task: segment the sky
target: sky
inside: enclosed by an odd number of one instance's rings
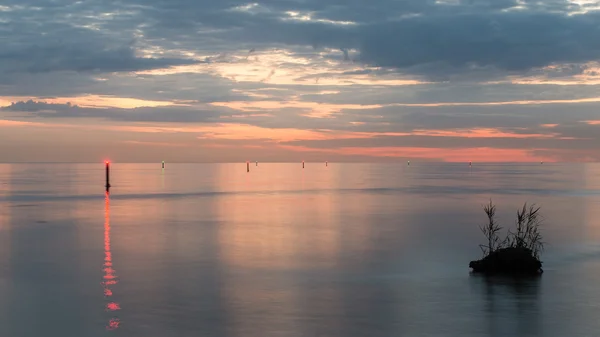
[[[254,2],[234,0],[3,0],[0,4],[0,162],[98,162],[108,159],[118,162],[297,162],[302,161],[385,162],[415,161],[482,162],[600,162],[600,0],[261,0]]]

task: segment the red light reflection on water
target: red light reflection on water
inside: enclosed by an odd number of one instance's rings
[[[121,309],[119,304],[115,302],[111,302],[106,305],[106,309],[109,311],[114,311],[119,310]]]
[[[117,318],[111,318],[106,328],[108,329],[106,330],[114,330],[118,328],[119,328],[120,322],[121,321]]]
[[[104,262],[103,267],[104,275],[102,284],[104,288],[104,296],[108,298],[113,296],[113,292],[109,287],[118,283],[117,279],[116,272],[112,267],[113,266],[112,259],[110,235],[110,201],[108,190],[105,194],[105,206],[104,239]],[[114,330],[120,327],[120,319],[116,318],[111,318],[106,327],[109,330]],[[119,303],[112,301],[106,304],[106,310],[109,311],[121,310]]]

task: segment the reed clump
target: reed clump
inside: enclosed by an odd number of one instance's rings
[[[503,229],[496,220],[496,207],[490,199],[490,203],[483,207],[488,219],[480,228],[487,240],[486,244],[481,244],[480,247],[484,255],[482,259],[470,262],[469,266],[475,272],[490,274],[535,274],[543,272],[542,263],[539,259],[544,249],[544,243],[540,229],[543,219],[540,213],[540,208],[534,204],[529,206],[525,203],[521,209],[517,210],[517,217],[514,229],[509,229],[503,240],[500,236],[500,231]]]

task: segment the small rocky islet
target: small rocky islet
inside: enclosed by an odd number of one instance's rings
[[[488,217],[488,223],[480,227],[488,242],[484,245],[480,245],[484,255],[483,259],[471,261],[469,265],[473,272],[488,275],[509,275],[516,276],[535,275],[543,273],[542,265],[539,256],[543,248],[542,236],[540,232],[540,226],[542,219],[539,213],[540,208],[533,205],[528,208],[526,203],[517,213],[516,229],[508,231],[505,239],[501,240],[498,234],[501,229],[495,219],[495,207],[491,201],[484,209]]]
[[[474,273],[510,275],[533,275],[543,273],[542,262],[534,256],[531,250],[526,248],[510,247],[499,249],[491,253],[479,260],[472,261],[468,264]]]

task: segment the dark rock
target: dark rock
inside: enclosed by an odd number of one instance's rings
[[[489,274],[537,274],[543,272],[542,267],[542,262],[535,257],[530,249],[524,248],[510,247],[496,250],[482,259],[470,262],[469,267],[473,269],[473,272]]]

